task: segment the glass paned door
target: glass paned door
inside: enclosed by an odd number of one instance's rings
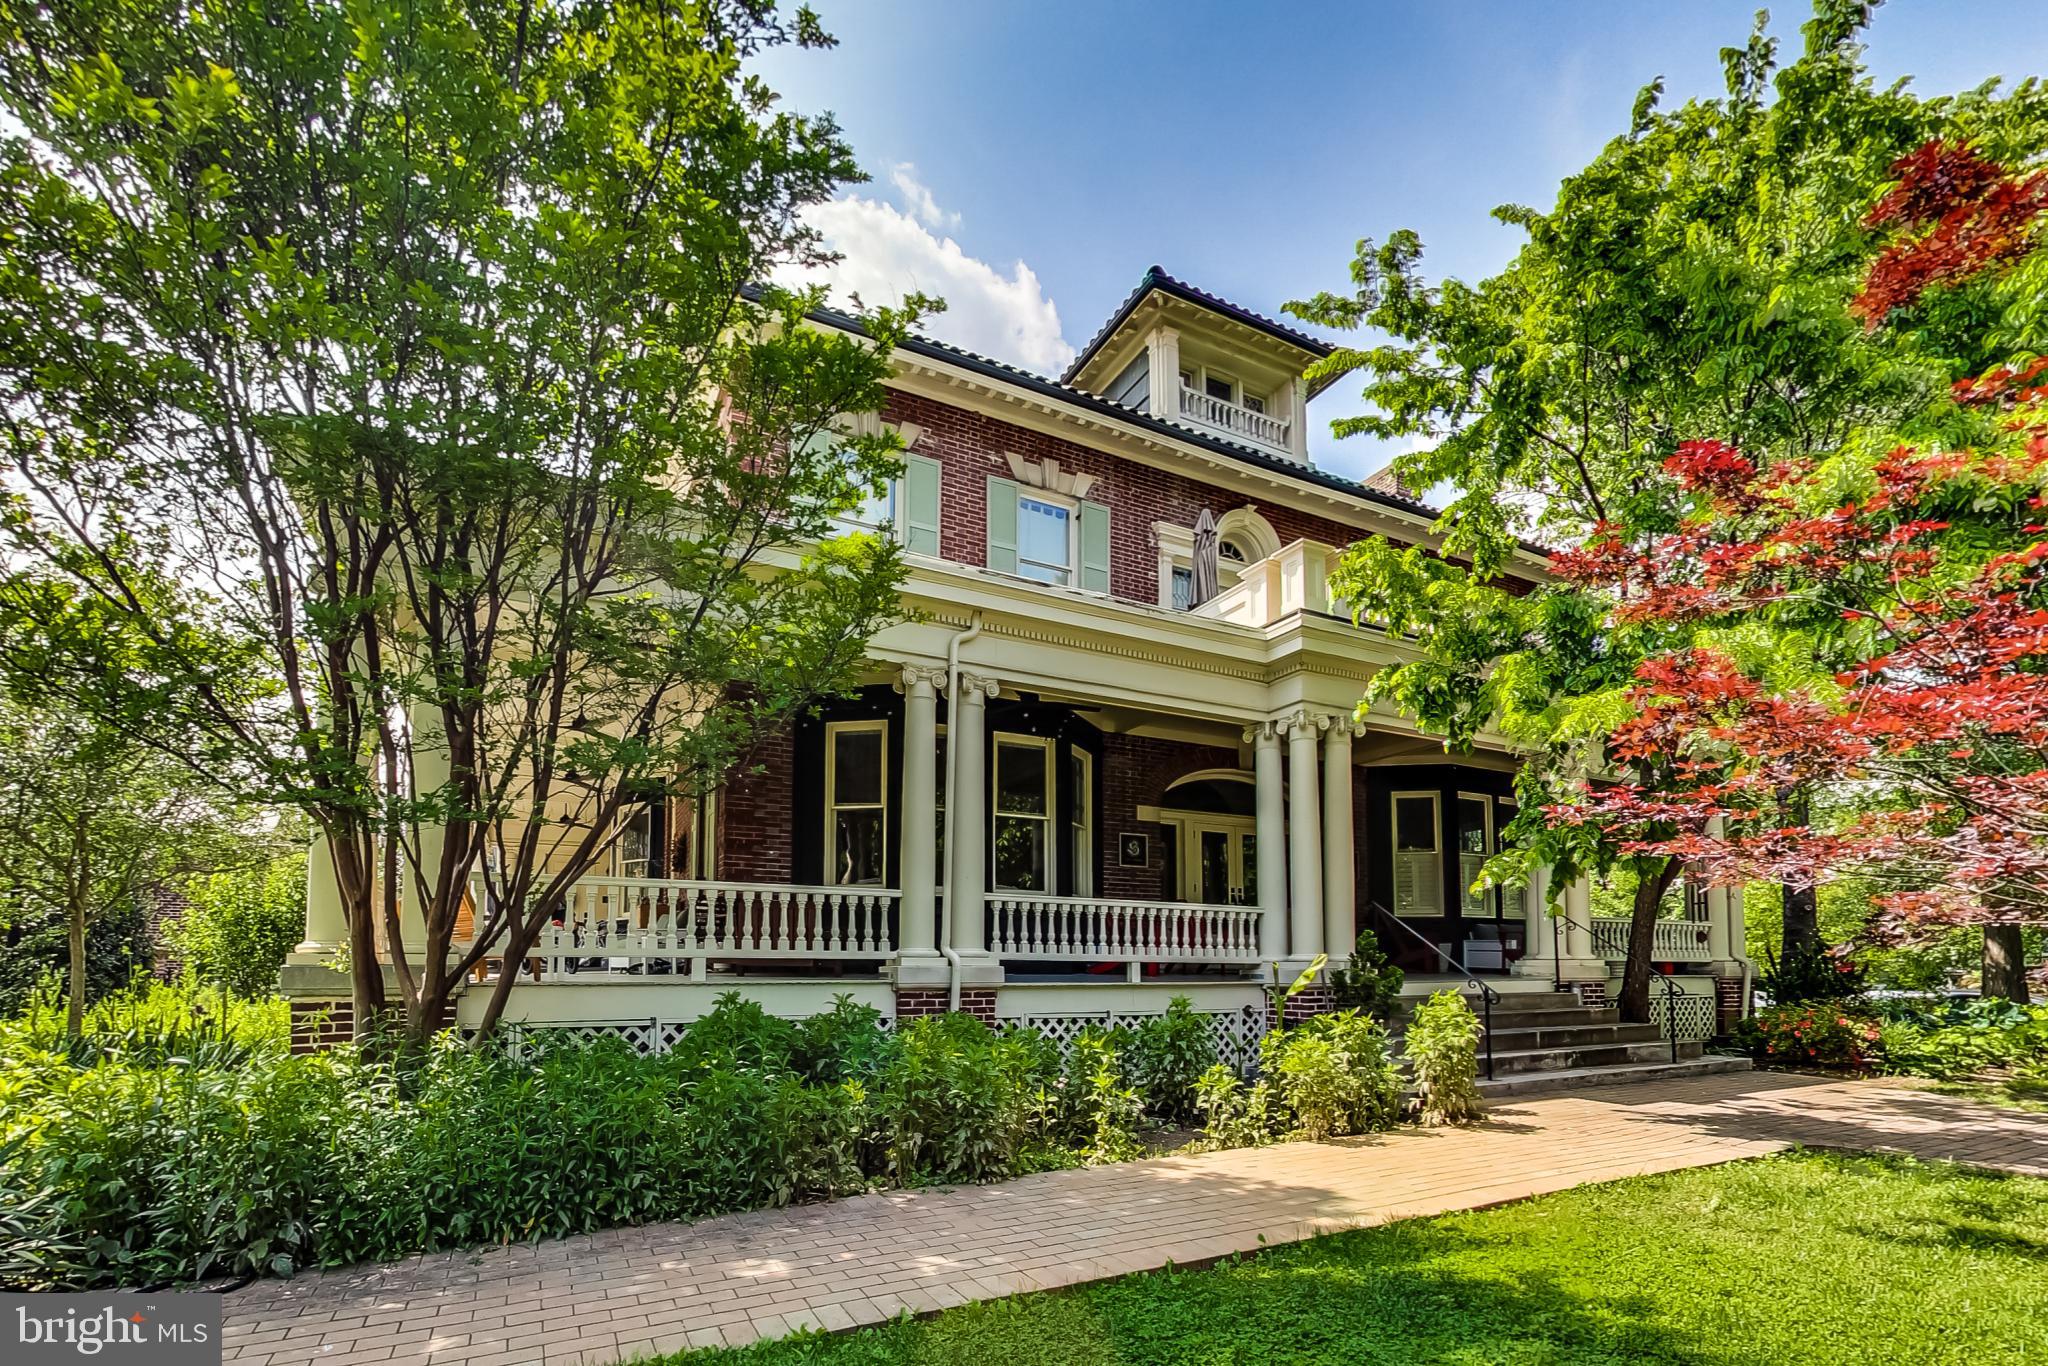
[[[1249,823],[1191,820],[1186,823],[1186,861],[1183,865],[1178,897],[1184,902],[1221,905],[1248,905],[1255,899],[1256,837]]]

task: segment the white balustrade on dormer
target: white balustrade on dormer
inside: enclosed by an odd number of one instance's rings
[[[1329,576],[1336,568],[1342,553],[1333,546],[1301,539],[1264,558],[1243,567],[1235,583],[1221,590],[1215,597],[1193,609],[1195,615],[1261,628],[1303,611],[1349,618],[1348,606],[1329,592]]]
[[[1180,388],[1180,416],[1206,426],[1283,451],[1289,450],[1289,422],[1182,384]]]

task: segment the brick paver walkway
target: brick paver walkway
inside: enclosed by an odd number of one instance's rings
[[[993,1186],[876,1194],[823,1205],[613,1231],[533,1246],[482,1249],[256,1283],[225,1298],[225,1357],[236,1366],[383,1363],[477,1366],[614,1362],[691,1346],[746,1342],[813,1324],[833,1330],[961,1303],[1206,1259],[1335,1230],[1495,1203],[1594,1182],[1762,1155],[1795,1144],[1909,1152],[2048,1176],[2048,1117],[2001,1110],[1894,1085],[1740,1073],[1500,1102],[1482,1126],[1181,1157],[1028,1177]]]

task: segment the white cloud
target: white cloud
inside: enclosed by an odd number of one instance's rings
[[[925,330],[934,337],[970,350],[1045,373],[1057,373],[1076,353],[1063,338],[1057,310],[1032,270],[1020,259],[1006,273],[966,252],[950,237],[939,237],[914,218],[891,204],[850,196],[809,208],[804,216],[844,258],[807,279],[824,281],[841,302],[854,293],[870,305],[895,304],[908,292],[919,291],[945,299],[948,310],[931,320]]]
[[[938,230],[957,228],[961,222],[960,213],[945,210],[938,204],[930,189],[916,178],[916,168],[913,163],[903,162],[891,167],[890,178],[902,200],[916,219],[928,228]]]

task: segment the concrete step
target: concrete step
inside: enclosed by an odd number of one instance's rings
[[[1653,1042],[1661,1037],[1657,1024],[1628,1025],[1604,1022],[1592,1024],[1574,1024],[1554,1026],[1548,1024],[1511,1028],[1496,1027],[1492,1033],[1495,1049],[1523,1051],[1550,1048],[1567,1048],[1606,1044]]]
[[[1491,1023],[1495,1033],[1512,1030],[1612,1026],[1619,1025],[1618,1009],[1611,1007],[1577,1007],[1533,1011],[1496,1007]]]
[[[1478,1084],[1481,1095],[1490,1100],[1543,1093],[1572,1091],[1584,1088],[1658,1080],[1675,1079],[1751,1070],[1751,1062],[1747,1058],[1718,1055],[1684,1058],[1674,1065],[1667,1056],[1662,1063],[1645,1062],[1606,1066],[1594,1066],[1501,1075],[1490,1081],[1482,1079]]]
[[[1648,1041],[1596,1043],[1578,1047],[1505,1050],[1496,1045],[1493,1055],[1495,1076],[1533,1072],[1546,1072],[1642,1063],[1671,1062],[1672,1047],[1664,1041],[1652,1039]],[[1700,1056],[1700,1045],[1680,1043],[1678,1051],[1680,1058]],[[1483,1046],[1480,1062],[1484,1065]]]

